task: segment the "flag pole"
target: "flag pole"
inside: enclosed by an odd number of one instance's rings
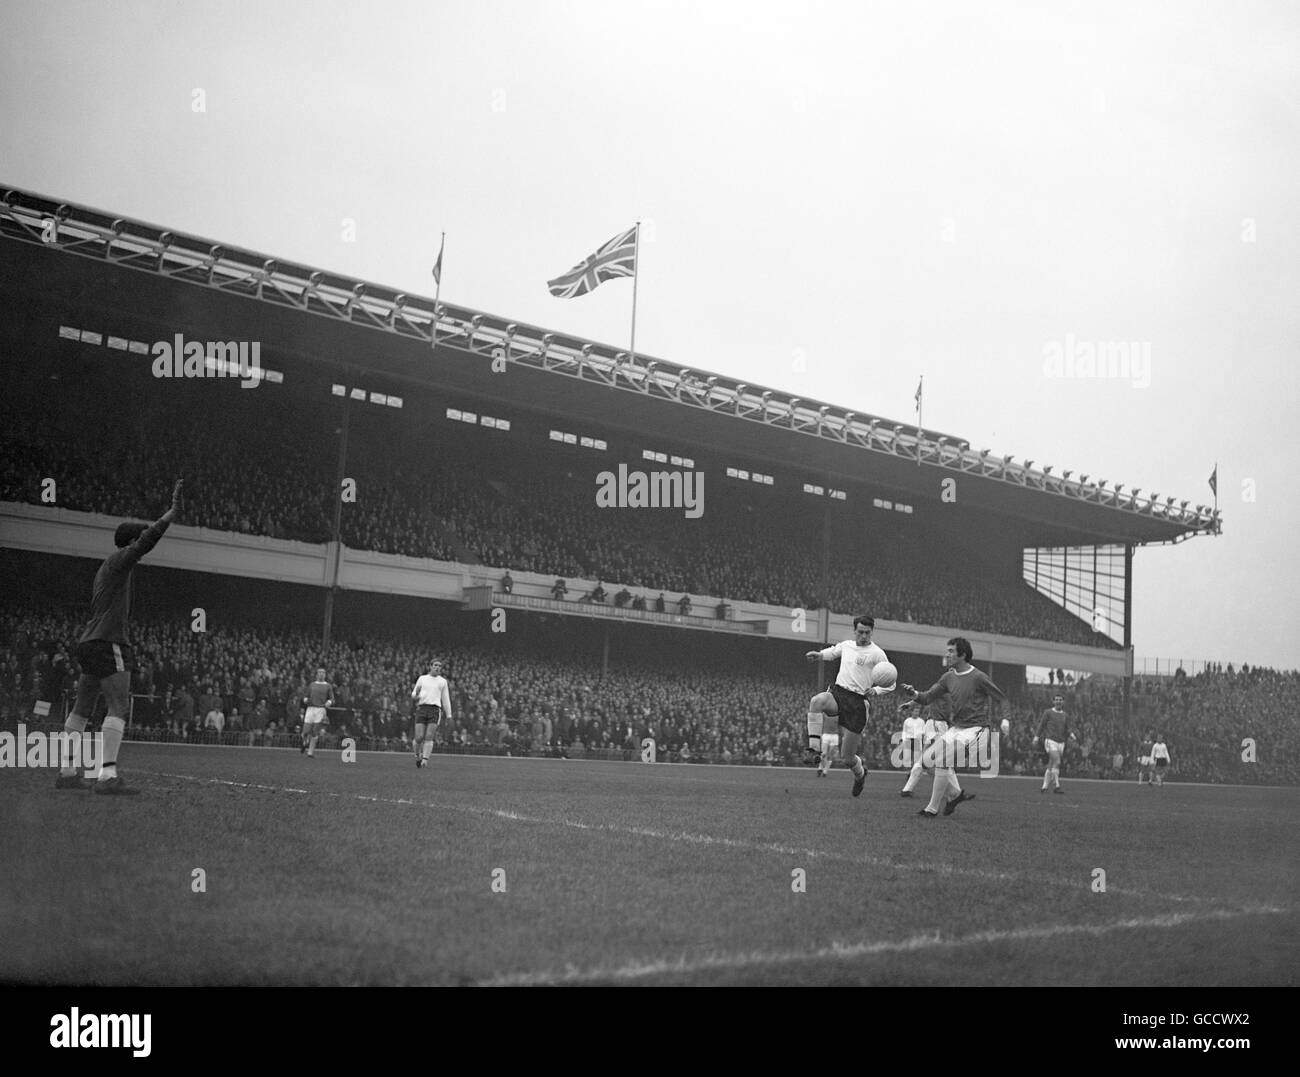
[[[637,287],[639,272],[639,229],[640,221],[635,222],[634,237],[634,252],[633,297],[631,323],[631,333],[629,354],[631,360],[635,361],[635,336],[637,293]]]
[[[435,266],[435,299],[433,315],[431,322],[431,351],[436,350],[436,339],[438,310],[440,294],[442,267],[442,258],[445,246],[445,229],[441,234],[439,254]]]
[[[923,373],[919,378],[916,402],[918,418],[918,430],[917,461],[919,468],[921,461],[921,442],[923,438]]]
[[[1217,515],[1217,459],[1214,468],[1215,483],[1213,491],[1214,495],[1214,510]]]

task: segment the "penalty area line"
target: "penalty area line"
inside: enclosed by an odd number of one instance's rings
[[[835,942],[815,950],[755,951],[710,954],[697,958],[655,959],[627,962],[621,965],[580,969],[570,967],[561,972],[522,972],[507,974],[479,982],[477,986],[498,987],[560,985],[596,982],[628,982],[655,976],[686,976],[701,972],[772,968],[816,961],[846,962],[888,954],[974,947],[1003,942],[1035,942],[1071,936],[1099,937],[1122,931],[1177,928],[1190,923],[1227,920],[1250,916],[1285,914],[1286,910],[1270,906],[1254,906],[1235,910],[1220,909],[1127,919],[1094,925],[1079,924],[986,931],[964,936],[946,937],[940,932],[918,934],[906,940],[847,943]]]

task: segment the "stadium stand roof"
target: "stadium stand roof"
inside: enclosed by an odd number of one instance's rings
[[[956,479],[959,503],[1014,519],[1020,542],[1040,546],[1165,543],[1219,531],[1221,518],[1210,508],[1105,480],[974,449],[961,438],[658,359],[475,310],[431,299],[16,189],[4,189],[0,212],[0,277],[9,296],[23,296],[13,307],[36,325],[36,312],[80,310],[121,318],[135,311],[195,338],[260,340],[264,348],[403,381],[463,391],[484,400],[561,416],[597,416],[626,430],[709,446],[748,462],[771,461],[844,482],[866,482],[910,499],[937,499],[944,479]]]

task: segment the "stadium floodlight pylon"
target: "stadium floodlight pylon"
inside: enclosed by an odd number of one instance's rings
[[[769,426],[962,475],[969,475],[1172,525],[1179,531],[1169,542],[1222,531],[1218,510],[1159,501],[1154,496],[1120,495],[1122,487],[1069,479],[972,449],[966,440],[732,379],[500,317],[209,240],[18,189],[0,187],[0,239],[33,244],[100,261],[434,345],[445,344],[516,365]]]

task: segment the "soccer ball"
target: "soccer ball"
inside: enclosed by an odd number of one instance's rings
[[[894,686],[897,682],[898,674],[896,667],[891,663],[886,661],[875,665],[872,671],[872,682],[874,686],[889,688]]]
[[[1001,732],[1003,736],[1009,735],[1011,725],[1008,719],[1004,718],[1001,723]]]

